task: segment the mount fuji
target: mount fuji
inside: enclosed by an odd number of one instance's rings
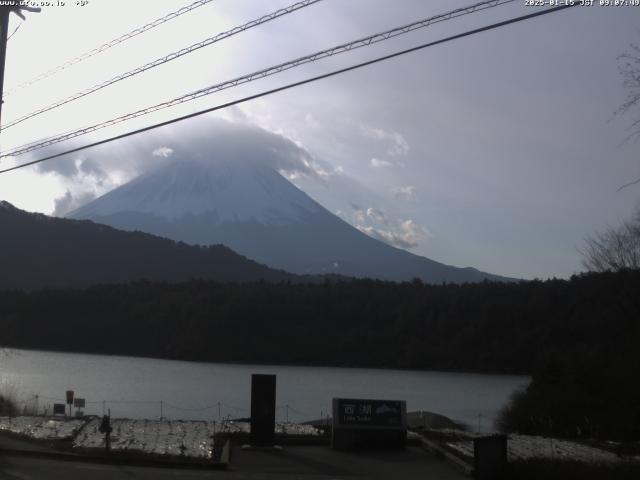
[[[191,244],[224,244],[244,256],[273,267],[301,274],[333,274],[401,281],[417,278],[429,283],[452,282],[473,282],[485,280],[506,281],[510,279],[482,272],[472,268],[460,268],[443,264],[396,248],[370,237],[331,213],[287,180],[272,167],[257,160],[219,160],[211,161],[177,159],[170,164],[138,177],[68,214],[73,219],[87,219],[123,230],[137,230]]]

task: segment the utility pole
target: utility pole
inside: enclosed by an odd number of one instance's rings
[[[25,10],[31,12],[40,12],[41,8],[37,8],[20,5],[20,1],[16,0],[7,5],[0,6],[0,130],[2,123],[2,118],[1,114],[2,110],[4,86],[4,78],[6,54],[9,20],[10,12],[16,13],[21,19],[26,20],[21,10]]]
[[[0,12],[0,84],[0,126],[1,124],[1,117],[2,105],[4,102],[3,97],[4,77],[6,53],[8,30],[10,12],[13,7],[7,6],[2,6]]]

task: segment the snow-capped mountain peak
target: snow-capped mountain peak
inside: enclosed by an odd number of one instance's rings
[[[70,214],[71,217],[84,218],[99,216],[107,216],[125,211],[152,215],[172,220],[188,215],[207,215],[218,222],[231,221],[254,221],[264,224],[286,224],[298,221],[303,214],[319,212],[323,208],[269,166],[261,165],[259,161],[176,161],[167,166],[144,175]]]

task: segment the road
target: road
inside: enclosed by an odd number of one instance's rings
[[[236,446],[232,451],[231,462],[228,470],[192,470],[158,467],[141,467],[54,460],[45,458],[0,454],[0,480],[138,480],[192,479],[265,480],[287,479],[292,480],[308,480],[377,479],[401,478],[405,480],[421,479],[444,480],[469,480],[466,476],[456,471],[448,464],[416,447],[410,447],[406,451],[386,452],[367,452],[355,453],[337,452],[325,447],[312,447],[290,446],[279,452],[255,450],[245,451]]]

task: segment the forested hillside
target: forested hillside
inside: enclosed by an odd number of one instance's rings
[[[486,283],[430,286],[419,282],[397,284],[366,280],[327,281],[323,284],[257,283],[238,285],[199,281],[177,284],[139,282],[126,285],[97,286],[85,290],[61,289],[27,293],[15,291],[0,292],[1,344],[6,346],[149,356],[195,360],[418,368],[527,373],[551,359],[565,359],[588,354],[610,358],[630,355],[640,342],[640,271],[577,276],[569,280],[536,281],[514,284]]]
[[[193,246],[140,232],[125,232],[89,221],[69,220],[23,211],[4,201],[0,202],[0,288],[35,289],[47,287],[82,287],[104,283],[123,283],[143,279],[159,281],[178,282],[198,278],[230,282],[242,282],[263,280],[276,281],[296,279],[295,275],[279,270],[272,269],[240,255],[223,245]]]

